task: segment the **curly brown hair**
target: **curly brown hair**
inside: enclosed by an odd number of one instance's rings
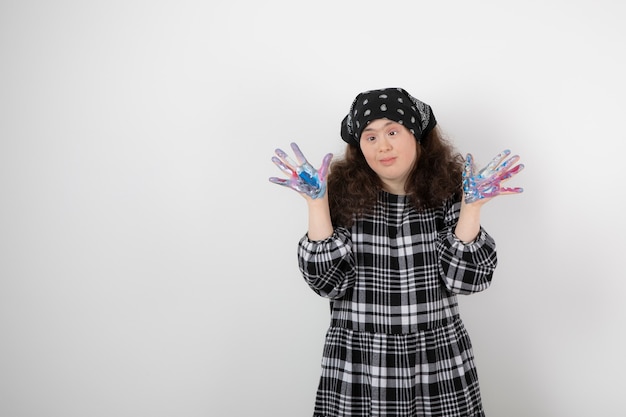
[[[406,184],[406,191],[417,210],[438,206],[451,197],[460,199],[462,191],[461,187],[464,158],[442,134],[439,128],[435,127],[417,146],[417,157],[416,162],[409,176],[412,180]],[[354,144],[348,144],[343,158],[334,161],[330,168],[328,178],[328,193],[332,221],[335,226],[351,227],[355,217],[363,214],[373,207],[383,186],[379,177],[368,165],[360,148]]]

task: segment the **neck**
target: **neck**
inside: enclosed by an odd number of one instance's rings
[[[383,180],[383,190],[389,193],[397,195],[405,195],[407,194],[405,188],[404,183],[400,184],[400,183],[389,182]]]

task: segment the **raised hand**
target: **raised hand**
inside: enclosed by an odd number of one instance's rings
[[[505,150],[493,158],[487,166],[476,172],[474,161],[471,154],[467,154],[463,176],[463,188],[465,200],[468,204],[482,199],[494,197],[503,194],[513,194],[522,192],[523,188],[519,187],[509,188],[500,186],[502,182],[509,179],[518,173],[524,168],[523,164],[515,165],[519,159],[519,155],[515,155],[507,159],[511,153],[510,150]]]
[[[314,199],[323,197],[326,190],[326,177],[331,160],[333,156],[330,152],[323,159],[321,167],[317,170],[308,162],[296,143],[291,143],[291,147],[299,163],[295,163],[285,152],[280,149],[276,149],[276,156],[272,157],[272,161],[286,174],[290,177],[286,179],[275,177],[268,178],[270,181],[276,184],[289,187]]]

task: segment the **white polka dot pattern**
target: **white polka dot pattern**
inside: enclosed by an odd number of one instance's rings
[[[359,94],[354,100],[348,114],[343,120],[341,126],[341,138],[348,143],[359,145],[361,132],[367,124],[374,120],[381,119],[388,119],[404,125],[416,138],[419,143],[436,124],[436,120],[430,106],[411,96],[406,90],[399,88],[387,88],[389,89],[371,90]]]

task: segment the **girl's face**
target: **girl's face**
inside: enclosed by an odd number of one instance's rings
[[[417,158],[417,142],[413,134],[401,124],[385,119],[376,119],[368,124],[361,134],[360,145],[363,154],[368,164],[381,179],[385,190],[391,193],[401,195],[405,194],[405,184]]]

